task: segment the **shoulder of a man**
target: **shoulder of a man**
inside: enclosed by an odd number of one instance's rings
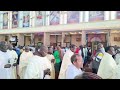
[[[73,64],[72,64],[68,66],[67,71],[73,71],[74,69],[74,68]]]

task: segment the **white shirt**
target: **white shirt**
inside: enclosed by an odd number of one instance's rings
[[[75,77],[76,76],[83,73],[81,69],[76,68],[73,64],[72,64],[68,66],[66,73],[66,79],[74,79]]]
[[[10,62],[11,66],[12,65],[17,62],[18,57],[17,53],[13,50],[7,50],[7,53],[9,54]]]
[[[4,52],[0,51],[0,79],[12,79],[12,72],[11,68],[4,68],[5,65],[8,64],[9,56],[7,52]]]

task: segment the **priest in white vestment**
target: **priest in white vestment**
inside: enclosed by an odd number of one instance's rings
[[[115,56],[115,60],[117,64],[117,66],[120,62],[120,49],[118,49],[118,52]]]
[[[18,57],[17,53],[13,50],[13,46],[11,45],[10,45],[9,44],[7,52],[9,56],[10,60],[9,61],[11,65],[13,78],[11,79],[17,79],[17,75],[16,71],[17,61]]]
[[[51,63],[52,68],[51,73],[51,79],[55,79],[55,69],[54,65],[55,63],[55,59],[53,55],[52,54],[52,50],[53,52],[52,48],[49,48],[48,50],[48,54],[46,56],[48,59],[50,64]]]
[[[103,78],[101,79],[115,79],[115,74],[117,65],[115,61],[112,56],[113,54],[114,56],[115,52],[114,48],[109,46],[109,47],[106,48],[106,53],[104,53],[104,55],[101,61],[98,71],[97,75],[101,77]]]
[[[19,69],[18,73],[19,72],[20,79],[23,79],[23,77],[25,73],[26,68],[28,64],[29,60],[33,55],[34,54],[30,51],[29,47],[26,46],[25,49],[25,51],[23,51],[20,57]]]
[[[48,51],[47,48],[48,47],[42,46],[41,46],[39,50],[38,48],[38,53],[37,51],[36,55],[32,56],[32,58],[30,58],[27,68],[25,74],[24,79],[46,79],[44,78],[49,79],[51,79],[51,75],[47,74],[46,76],[44,73],[44,71],[49,69],[51,72],[52,67],[51,64],[47,58],[48,57],[44,57],[46,56]]]
[[[59,75],[59,79],[65,79],[65,74],[68,67],[68,66],[72,64],[71,61],[71,57],[74,53],[76,50],[76,46],[75,45],[71,45],[70,48],[65,54],[63,58],[60,71]]]
[[[71,60],[72,64],[68,66],[67,70],[66,71],[66,79],[73,79],[78,75],[82,74],[84,72],[80,69],[84,67],[83,66],[82,56],[78,55],[79,54],[74,54],[71,58]]]
[[[115,59],[117,65],[116,72],[115,79],[120,79],[120,49],[118,49],[118,53],[116,54]]]

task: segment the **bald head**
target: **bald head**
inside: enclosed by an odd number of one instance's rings
[[[51,48],[52,47],[48,48],[48,53],[51,54],[53,53],[53,49]]]
[[[103,44],[101,43],[98,44],[98,49],[103,48]]]
[[[2,52],[6,52],[7,50],[7,43],[5,41],[1,41],[0,44],[0,49]]]
[[[29,52],[30,50],[31,49],[27,46],[25,46],[25,52]]]
[[[43,45],[39,48],[41,49],[38,49],[38,52],[42,55],[40,56],[44,56],[43,57],[47,55],[48,51],[48,47],[47,47]]]

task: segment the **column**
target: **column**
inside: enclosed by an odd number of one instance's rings
[[[86,32],[82,30],[82,36],[81,43],[82,45],[86,45]]]
[[[43,44],[46,46],[50,46],[50,33],[48,32],[44,32],[44,39]]]
[[[0,11],[0,29],[3,29],[3,11]]]
[[[35,46],[33,45],[35,45],[34,41],[35,43],[34,34],[31,34],[31,45]]]
[[[67,11],[62,12],[64,13],[63,16],[63,24],[67,24]]]
[[[50,24],[50,11],[46,11],[46,26]]]
[[[89,22],[89,11],[84,11],[84,13],[83,16],[84,14],[83,20],[84,18],[84,22]]]
[[[25,46],[24,45],[24,34],[17,34],[17,38],[18,40],[17,45]]]
[[[19,20],[18,18],[19,24],[19,28],[22,28],[23,26],[23,11],[19,11],[19,18],[18,16]]]
[[[42,16],[43,22],[43,26],[46,26],[46,19],[47,15],[46,17],[46,11],[42,11]]]
[[[84,19],[84,14],[83,16],[84,12],[82,11],[80,11],[80,15],[79,16],[80,20],[79,23],[84,22],[83,17]]]
[[[9,11],[8,14],[8,29],[11,29],[12,27],[12,11]]]
[[[61,45],[63,47],[65,47],[64,38],[65,40],[65,32],[62,32],[62,34]]]
[[[116,18],[116,11],[110,11],[111,13],[111,20],[117,19]]]
[[[110,16],[110,11],[104,11],[104,15],[105,13],[104,18],[105,16],[104,20],[110,20],[111,14]]]
[[[106,40],[107,38],[106,42],[107,40],[107,46],[110,46],[111,44],[111,30],[108,30],[107,36]]]

